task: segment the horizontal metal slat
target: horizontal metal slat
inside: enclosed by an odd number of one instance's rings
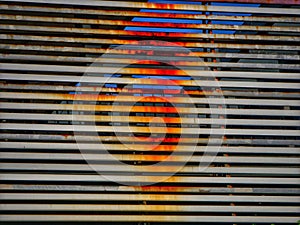
[[[78,78],[78,82],[82,82],[105,83],[128,84],[136,84],[169,85],[192,85],[204,87],[237,87],[260,88],[297,89],[299,89],[299,83],[270,82],[230,81],[212,81],[200,80],[196,82],[196,80],[182,80],[152,79],[124,78],[106,77],[83,76]],[[101,69],[97,66],[90,67],[78,66],[60,66],[54,65],[32,64],[23,64],[5,63],[1,63],[1,69],[8,70],[17,70],[40,71],[50,72],[51,71],[61,72],[86,73],[104,73],[102,74],[110,73],[114,74],[118,68],[118,73],[133,74],[150,74],[166,76],[186,76],[186,74],[192,76],[196,76],[204,73],[194,70],[185,70],[184,72],[180,70],[165,70],[164,74],[158,69],[147,69],[129,68],[125,68],[121,69],[116,67],[101,67]],[[7,76],[1,76],[1,79],[9,79],[14,75],[4,74]],[[209,71],[205,73],[213,76],[214,72]]]
[[[80,115],[80,118],[75,118],[71,115],[65,114],[40,114],[36,113],[32,114],[28,113],[1,113],[0,118],[5,119],[28,120],[44,120],[48,121],[52,120],[61,121],[70,121],[75,120],[86,121],[90,121],[99,122],[97,121],[106,122],[122,122],[126,121],[131,122],[139,122],[148,123],[152,121],[152,117],[128,116],[130,117],[120,116],[114,116],[113,118],[110,116],[86,115]],[[222,119],[196,118],[184,118],[160,117],[167,123],[193,124],[202,124],[239,125],[248,125],[273,126],[300,126],[300,122],[296,120],[278,120],[274,119],[270,120],[262,119],[247,119],[249,120],[241,119]]]
[[[202,162],[229,163],[259,163],[268,164],[266,163],[275,164],[300,164],[300,158],[292,157],[265,157],[267,156],[257,157],[249,156],[245,157],[233,156],[217,156],[212,158],[211,156],[193,156],[191,157],[174,155],[170,158],[168,158],[168,155],[137,155],[131,154],[125,155],[117,154],[113,154],[113,159],[117,159],[125,161],[157,161],[164,160],[168,162],[179,162],[188,158],[189,158],[189,162],[193,162],[197,163]],[[114,166],[116,161],[112,161],[112,157],[106,154],[84,154],[84,156],[78,153],[73,153],[69,154],[65,153],[33,153],[5,152],[1,152],[2,159],[11,159],[44,160],[85,160],[102,162],[107,161],[111,161]],[[107,149],[98,149],[102,146],[96,145],[94,146],[98,147],[97,153],[106,153]],[[98,166],[101,170],[102,165],[100,164]],[[56,143],[51,143],[52,146]],[[2,147],[5,147],[4,143]],[[216,152],[218,149],[216,146]],[[196,153],[199,150],[195,150]],[[137,167],[137,171],[140,169]],[[203,151],[206,149],[204,147]],[[95,169],[97,166],[95,164]],[[49,150],[52,148],[48,148]]]
[[[204,6],[200,5],[180,4],[165,4],[147,3],[141,2],[121,1],[115,2],[117,1],[99,1],[87,0],[83,2],[79,0],[72,0],[72,2],[66,2],[62,0],[52,0],[50,4],[74,5],[73,6],[79,5],[84,6],[110,7],[131,8],[136,8],[141,9],[139,8],[155,9],[178,10],[197,11],[224,12],[241,13],[245,13],[276,14],[299,15],[299,9],[287,8],[275,8],[261,7],[257,8],[251,7],[240,7],[234,6],[236,7],[222,6]],[[50,3],[44,0],[22,0],[22,2],[27,3]],[[20,0],[6,0],[6,2],[17,2]]]
[[[102,195],[98,194],[78,193],[73,194],[67,193],[5,193],[5,195],[1,195],[0,198],[2,200],[60,200],[99,201],[109,201],[113,200],[120,201],[177,201],[204,202],[252,202],[261,203],[265,202],[278,203],[299,203],[299,196],[275,196],[277,195],[269,196],[253,195],[249,196],[243,195],[209,195],[201,193],[197,195],[190,195],[186,194],[180,195],[175,196],[171,194],[110,194]]]
[[[38,110],[49,110],[53,111],[58,110],[83,111],[81,112],[88,111],[94,112],[99,111],[131,112],[137,112],[170,113],[183,113],[195,114],[228,115],[253,115],[276,116],[299,116],[299,110],[282,110],[265,109],[267,110],[259,109],[230,109],[206,108],[195,108],[197,109],[189,108],[183,108],[161,107],[154,107],[152,112],[150,106],[133,106],[132,108],[128,106],[97,105],[79,104],[75,105],[71,104],[56,104],[28,103],[20,105],[19,103],[11,103],[1,102],[0,108],[5,109],[14,109],[19,110],[23,109]]]
[[[130,11],[117,9],[113,10],[88,9],[78,8],[69,8],[62,5],[59,8],[48,5],[43,7],[39,6],[17,5],[16,1],[14,5],[5,5],[0,3],[0,9],[5,10],[11,10],[25,12],[27,11],[32,12],[58,13],[74,14],[97,15],[125,17],[140,17],[163,18],[181,18],[185,19],[206,20],[206,19],[213,20],[221,20],[244,21],[259,21],[272,22],[295,23],[300,22],[300,18],[291,16],[274,15],[268,16],[241,16],[221,15],[217,15],[185,14],[184,12],[180,13],[175,13],[171,11],[168,13],[143,12],[137,11]]]
[[[233,149],[227,150],[224,152],[231,153],[252,153],[275,154],[300,154],[300,151],[296,150],[292,147],[281,150],[281,148],[271,147],[273,148],[264,147],[263,151],[258,148],[250,148],[248,150],[242,147],[246,145],[261,146],[261,145],[268,146],[295,146],[300,145],[300,140],[290,139],[284,138],[286,139],[281,139],[267,138],[269,139],[249,138],[232,138],[224,137],[222,141],[223,145],[240,145],[241,150]],[[113,136],[100,136],[76,135],[76,137],[68,134],[59,134],[55,135],[39,134],[35,132],[35,134],[25,134],[19,133],[13,132],[15,133],[4,133],[0,134],[0,138],[8,140],[26,140],[37,141],[35,140],[44,141],[61,141],[65,142],[72,141],[90,141],[92,142],[99,141],[99,138],[108,142],[118,142],[120,138]],[[207,144],[209,141],[212,145],[215,144],[219,144],[221,138],[201,138],[195,139],[193,136],[193,139],[187,137],[180,139],[182,144],[187,144],[196,142],[200,144]],[[130,143],[134,142],[138,144],[145,143],[145,141],[134,138],[135,137],[126,136],[126,142],[123,143]],[[165,138],[164,141],[171,143],[176,143],[178,140],[170,138]],[[162,140],[158,138],[148,138],[154,143],[161,143]],[[124,140],[125,136],[120,135],[118,136]],[[219,149],[220,153],[225,150]]]
[[[208,68],[212,67],[229,68],[227,67],[234,68],[253,68],[268,69],[266,68],[277,69],[300,70],[300,66],[297,64],[276,64],[260,62],[256,63],[226,63],[220,62],[222,63],[201,62],[199,58],[199,62],[195,62],[179,61],[171,62],[172,58],[167,60],[162,60],[166,63],[170,61],[170,64],[174,66],[179,66],[183,69],[195,69],[203,67]],[[60,57],[60,58],[53,56],[44,56],[24,55],[21,57],[17,56],[17,57],[9,55],[3,55],[2,59],[18,59],[26,61],[31,60],[32,62],[37,61],[45,61],[53,63],[54,62],[64,63],[65,61],[75,63],[92,63],[97,62],[97,58],[79,57]],[[133,58],[129,54],[127,59],[121,58],[116,57],[116,58],[111,57],[111,58],[106,57],[101,59],[101,63],[107,63],[107,65],[113,65],[117,66],[127,65],[137,63],[139,59]],[[153,62],[152,60],[160,62],[160,59],[154,56],[154,57],[150,58],[148,62],[146,61],[148,57],[140,57],[140,60],[143,60],[143,65],[147,65],[150,67]]]
[[[113,102],[113,104],[117,104],[127,102],[139,102],[164,103],[169,102],[175,104],[175,103],[200,104],[209,104],[232,105],[253,105],[276,106],[300,106],[300,100],[282,100],[276,99],[272,100],[266,99],[247,99],[241,98],[237,99],[219,98],[214,98],[208,99],[208,95],[204,98],[185,97],[157,97],[153,96],[149,97],[146,96],[141,98],[140,96],[121,96],[112,96],[92,94],[80,94],[82,93],[71,94],[33,93],[11,92],[0,92],[0,98],[8,100],[9,99],[20,99],[43,100],[52,100],[79,101],[86,102],[90,101],[97,102]],[[168,84],[165,85],[168,86]],[[300,89],[300,83],[299,86]]]
[[[239,146],[229,147],[207,146],[198,146],[195,150],[192,146],[191,148],[197,152],[211,151],[212,152],[219,151],[217,152],[238,153],[276,153],[280,153],[280,154],[284,152],[292,154],[299,154],[299,148],[291,147],[251,147]],[[27,142],[1,142],[1,147],[11,149],[11,148],[32,149],[65,149],[74,150],[78,149],[78,145],[74,143],[54,143],[48,142],[50,143],[41,142],[43,143]],[[81,144],[81,148],[84,150],[99,150],[99,144],[92,144],[86,143],[88,144]],[[120,148],[124,148],[124,146]],[[51,155],[48,156],[51,157]]]
[[[0,109],[5,112],[1,116],[1,143],[0,188],[3,192],[0,196],[2,201],[0,220],[6,222],[76,222],[142,222],[223,223],[297,223],[299,195],[299,158],[298,101],[299,83],[298,64],[298,35],[294,33],[299,31],[299,10],[294,0],[289,0],[289,5],[280,4],[280,0],[257,0],[263,4],[258,7],[212,5],[175,4],[162,4],[128,1],[116,1],[72,0],[68,2],[57,0],[49,2],[42,0],[9,0],[0,2],[6,34],[0,34],[0,38],[6,44],[1,44],[2,59],[0,79],[2,87]],[[118,142],[117,137],[104,132],[100,136],[80,133],[74,136],[71,124],[72,114],[52,114],[55,110],[62,111],[57,113],[70,113],[75,108],[71,104],[75,96],[69,92],[79,91],[78,100],[85,104],[75,105],[76,111],[86,113],[94,110],[93,106],[87,104],[97,100],[124,104],[135,100],[127,97],[145,91],[137,88],[120,88],[133,82],[132,74],[181,76],[185,73],[149,69],[150,62],[144,63],[144,70],[136,68],[124,69],[125,77],[112,79],[111,83],[121,84],[113,88],[105,87],[97,99],[87,93],[101,91],[98,87],[83,85],[101,81],[105,78],[89,76],[82,83],[80,74],[85,74],[87,66],[78,66],[93,62],[92,54],[104,54],[108,45],[130,44],[131,52],[111,50],[112,57],[103,60],[106,66],[117,61],[120,66],[133,62],[139,45],[136,35],[142,33],[125,31],[114,25],[152,27],[171,27],[205,29],[212,31],[216,29],[238,31],[236,35],[188,34],[170,34],[168,40],[178,41],[176,36],[185,38],[180,45],[199,52],[185,56],[174,53],[174,48],[166,46],[173,57],[163,56],[161,60],[173,61],[189,70],[196,64],[188,60],[202,55],[205,61],[211,61],[204,66],[215,68],[220,71],[208,71],[190,70],[192,78],[204,78],[209,91],[205,93],[195,89],[198,85],[193,81],[178,81],[175,85],[190,86],[187,92],[174,92],[172,100],[178,103],[187,103],[182,94],[192,94],[193,103],[205,104],[204,98],[212,97],[210,102],[215,108],[197,108],[192,116],[199,114],[212,114],[217,119],[183,118],[165,118],[170,124],[182,123],[182,129],[168,128],[169,133],[181,131],[189,124],[212,125],[214,130],[222,130],[221,123],[228,122],[229,137],[220,133],[220,141],[216,137],[206,149],[208,138],[190,138],[195,130],[187,130],[191,135],[183,139],[184,145],[179,146],[172,165],[160,167],[156,172],[149,169],[139,168],[143,175],[135,177],[135,169],[117,165],[109,156],[113,155],[117,160],[144,164],[165,160],[168,151],[174,151],[176,138],[168,143],[158,146],[156,154],[133,155],[131,151],[144,151],[144,146],[158,143],[156,138],[134,144],[121,125],[117,127],[133,150]],[[89,152],[87,158],[99,163],[105,174],[113,174],[115,180],[133,185],[156,181],[174,168],[176,163],[181,162],[187,153],[196,152],[187,165],[165,182],[145,187],[120,185],[96,174],[79,153],[76,141],[87,141],[81,147]],[[171,19],[169,23],[151,23],[131,21],[133,17],[156,18],[175,18],[211,21],[217,20],[216,24],[184,24]],[[211,158],[200,155],[205,152],[220,153],[206,171],[199,172],[197,164],[201,162],[211,162]],[[100,24],[109,26],[102,29],[66,29],[71,25]],[[97,105],[96,111],[107,111],[130,112],[129,108],[119,106],[115,109],[106,105]],[[133,111],[162,112],[166,112],[166,107],[136,107]],[[225,102],[229,109],[217,108],[222,102],[218,95],[220,88],[224,89]],[[130,116],[129,121],[148,123],[152,117]],[[96,140],[106,140],[106,148],[112,150],[109,155],[100,150]],[[154,44],[142,47],[143,55],[160,48]],[[82,127],[94,120],[90,115],[85,115],[80,119],[88,123],[78,129],[89,130],[92,126]],[[102,97],[104,93],[128,95],[117,100],[113,97]],[[227,21],[242,21],[244,25],[234,26],[220,24]],[[137,84],[162,85],[157,81],[148,78],[149,82],[137,81]],[[44,36],[32,35],[40,24]],[[181,113],[191,114],[191,109],[180,105]],[[110,122],[109,116],[96,116],[102,122]],[[108,33],[126,35],[110,40]],[[105,67],[104,73],[113,73],[116,67]],[[258,32],[267,31],[266,35],[261,33],[246,35],[245,30]],[[103,33],[103,38],[93,38],[94,32]],[[125,118],[112,116],[119,123],[124,122]],[[145,127],[135,127],[136,131],[150,131]],[[106,131],[111,132],[110,126],[100,126]],[[140,8],[153,10],[153,12],[140,12]],[[202,144],[193,150],[191,143]],[[211,39],[204,42],[199,44],[199,38]],[[283,40],[279,42],[263,42],[263,40]],[[155,12],[163,9],[171,14]],[[205,133],[212,129],[198,128]],[[208,12],[201,15],[187,13]],[[248,40],[260,39],[256,44]],[[75,87],[74,83],[81,83],[82,87]],[[88,34],[87,38],[74,37]],[[153,98],[147,102],[160,102]],[[245,3],[255,0],[239,0]],[[214,82],[214,77],[219,78],[219,82]],[[222,147],[215,146],[222,141]],[[240,13],[249,13],[246,17]],[[69,104],[52,104],[61,102]],[[230,119],[225,120],[226,113]],[[150,55],[147,60],[153,60]]]
[[[299,185],[299,178],[280,178],[258,177],[208,177],[201,177],[201,180],[199,177],[189,176],[180,177],[176,176],[169,177],[152,175],[148,176],[144,175],[144,176],[131,175],[127,176],[123,175],[109,175],[110,179],[113,179],[113,182],[129,183],[138,184],[156,183],[164,180],[164,184],[194,184],[192,185],[207,184],[246,184],[281,185]],[[85,175],[63,174],[50,174],[32,173],[28,174],[24,173],[1,173],[0,176],[2,181],[6,182],[9,181],[29,181],[40,182],[44,181],[51,182],[56,182],[60,181],[69,182],[109,182],[109,180],[105,177],[97,175],[91,175],[83,174]],[[51,197],[47,198],[51,200]],[[36,198],[32,198],[33,201]],[[186,198],[185,201],[189,201]],[[168,199],[166,197],[165,201]]]
[[[113,49],[105,51],[103,48],[103,53],[105,52],[112,57],[117,57],[111,60],[117,60],[125,58],[147,60],[165,61],[164,62],[172,61],[174,65],[177,61],[181,63],[189,65],[188,62],[193,62],[198,61],[198,65],[202,58],[233,58],[265,59],[270,59],[293,60],[300,60],[300,56],[293,54],[294,55],[281,54],[263,54],[229,53],[215,53],[195,52],[188,54],[184,56],[172,56],[168,57],[162,56],[152,56],[146,55],[149,51],[145,51],[145,55],[135,55],[133,49],[131,54],[123,50]],[[98,59],[95,57],[77,57],[61,56],[43,55],[21,54],[0,54],[1,58],[0,59],[7,60],[25,60],[38,61],[61,62],[93,62]],[[209,66],[222,65],[220,64],[206,62],[202,64]],[[0,35],[0,39],[2,37],[6,37],[6,35]],[[271,64],[275,66],[278,66],[278,64]],[[232,65],[227,63],[223,65],[226,65]],[[138,51],[136,49],[136,54]],[[238,65],[240,63],[235,63]],[[104,57],[101,58],[104,60]],[[55,46],[52,47],[55,48]],[[201,57],[199,58],[195,57]]]
[[[237,174],[247,176],[247,174],[250,174],[258,176],[261,175],[293,175],[297,176],[300,172],[300,168],[271,167],[216,167],[209,167],[201,171],[202,174],[218,173],[219,174]],[[2,170],[25,171],[33,171],[40,170],[52,172],[59,171],[71,172],[69,171],[78,172],[94,172],[90,165],[80,164],[63,164],[55,163],[51,164],[43,163],[1,163],[0,168]],[[146,170],[136,169],[129,169],[124,166],[112,165],[103,165],[95,168],[101,169],[102,172],[107,172],[116,171],[116,169],[125,173],[128,172],[140,172],[150,172]],[[192,173],[196,174],[199,173],[199,166],[186,166],[179,170],[180,173]],[[167,172],[174,170],[167,167],[159,167],[162,171]]]
[[[189,48],[204,48],[227,49],[240,49],[263,50],[274,50],[281,51],[279,50],[292,51],[299,51],[300,47],[296,45],[274,45],[252,44],[245,44],[223,43],[189,42],[177,42],[178,46]],[[9,36],[5,35],[0,36],[1,37],[8,40],[34,40],[38,41],[67,42],[98,44],[106,44],[133,45],[133,49],[136,45],[140,49],[142,48],[141,43],[136,40],[110,39],[91,38],[87,38],[67,37],[69,38],[61,37],[56,37],[54,32],[51,36],[47,37],[42,37],[35,35],[28,36],[20,35],[18,39],[6,38]],[[87,48],[89,47],[81,48],[70,47],[69,46],[69,50],[75,49],[88,53],[102,53],[104,49],[98,48]],[[11,44],[7,45],[1,44],[0,47],[1,48],[16,50],[26,50],[26,45],[21,45]],[[27,46],[27,50],[37,50],[43,48],[41,45],[35,46],[31,44],[29,49]],[[46,50],[51,51],[52,46],[51,46]],[[171,47],[168,49],[163,50],[165,51],[168,50],[172,51]],[[68,50],[66,46],[64,51]],[[127,48],[129,49],[129,45]],[[167,48],[167,46],[163,47]]]
[[[160,37],[179,39],[177,38],[193,39],[217,39],[242,40],[277,41],[290,42],[295,42],[300,41],[300,37],[296,36],[289,36],[267,35],[253,35],[231,34],[197,34],[183,33],[161,32],[157,32],[135,31],[119,30],[100,29],[81,28],[65,27],[38,26],[20,25],[8,25],[0,24],[0,30],[26,31],[34,31],[45,32],[54,33],[77,34],[89,34],[111,36],[124,36],[153,37],[162,38]],[[285,49],[289,49],[292,50],[292,48],[285,44]],[[295,49],[299,50],[299,46],[292,46],[296,48]],[[271,47],[272,45],[268,46]]]
[[[85,76],[83,80],[81,76],[50,75],[19,73],[0,73],[0,80],[13,80],[36,81],[45,81],[68,82],[93,82],[97,83],[103,82],[103,78],[99,77],[91,76]],[[259,78],[263,77],[266,79],[282,79],[291,80],[299,78],[299,74],[295,73],[279,73],[257,72],[239,72],[231,71],[233,72],[223,71],[217,71],[212,73],[211,71],[202,71],[199,73],[193,72],[192,77],[221,77],[244,78]],[[8,69],[12,70],[13,68],[8,63],[7,65],[1,64],[1,68],[3,65],[3,69]],[[153,75],[159,75],[159,73],[155,73],[155,70],[151,71],[149,68],[149,74],[153,73]],[[139,71],[131,69],[132,73],[139,73]],[[118,79],[112,78],[108,80],[116,81]],[[124,69],[123,69],[125,73],[131,74]],[[87,87],[83,87],[82,91],[86,88],[89,90]],[[19,66],[15,68],[21,70]],[[112,67],[110,72],[114,72]],[[139,78],[134,80],[138,82]],[[80,90],[81,87],[76,87]],[[99,88],[95,91],[100,90]]]
[[[184,23],[150,22],[143,22],[133,21],[119,20],[97,19],[84,19],[64,17],[57,17],[37,16],[19,15],[17,16],[5,14],[1,14],[0,20],[6,20],[12,22],[16,21],[47,22],[57,23],[86,24],[107,25],[111,25],[113,29],[117,26],[132,26],[151,27],[178,28],[202,29],[217,30],[243,30],[254,31],[291,32],[300,32],[300,27],[286,26],[261,26],[239,25],[231,25],[209,24],[192,24]]]
[[[148,222],[157,222],[161,221],[172,222],[226,222],[252,222],[275,223],[273,222],[282,223],[294,223],[298,221],[300,217],[279,217],[271,216],[273,217],[254,216],[220,216],[216,217],[208,216],[187,216],[153,215],[132,215],[128,216],[124,215],[113,215],[114,222],[141,222],[139,221]],[[17,215],[1,214],[1,221],[23,221],[21,222],[30,221],[82,221],[107,222],[112,220],[112,216],[106,215],[70,215],[39,215],[41,214],[33,215],[21,215],[15,214]]]
[[[119,211],[126,212],[131,211],[138,212],[142,211],[149,212],[232,212],[247,213],[251,212],[270,213],[299,213],[300,207],[282,206],[278,207],[274,206],[215,206],[206,205],[204,206],[166,205],[113,205],[103,204],[99,205],[85,204],[25,204],[0,204],[0,210],[3,211],[13,210],[14,211],[30,211],[34,210],[38,212],[41,211],[91,211],[100,211],[104,212],[115,211]]]
[[[154,133],[161,134],[159,133],[180,134],[204,134],[211,135],[209,134],[220,135],[251,135],[274,136],[299,136],[300,130],[289,130],[259,129],[247,129],[213,128],[180,128],[166,127],[164,130],[160,127],[152,127],[151,129],[148,127],[137,127],[131,126],[130,129],[126,126],[107,126],[73,125],[34,124],[10,123],[4,123],[0,128],[2,130],[25,130],[48,131],[64,131],[89,132],[112,132],[129,133],[133,132],[140,133]]]
[[[106,191],[119,192],[119,194],[125,193],[136,193],[134,192],[143,193],[169,193],[196,193],[229,194],[231,193],[240,194],[290,194],[288,195],[299,194],[300,190],[299,188],[269,188],[237,187],[239,188],[231,187],[232,188],[224,187],[198,187],[188,186],[184,187],[178,186],[141,186],[143,187],[135,186],[114,186],[104,185],[100,186],[84,185],[80,185],[72,184],[74,185],[59,184],[61,185],[53,184],[38,184],[34,185],[30,184],[0,184],[0,189],[5,191],[10,190],[14,190],[19,192],[24,191],[33,191],[40,190],[57,191],[58,186],[61,191],[67,192],[68,191],[75,191],[84,193],[89,192],[93,192],[102,193]]]
[[[142,94],[144,89],[140,88],[117,88],[105,87],[101,88],[96,86],[81,86],[83,87],[71,86],[62,84],[50,85],[42,83],[40,84],[16,84],[11,81],[6,80],[6,82],[0,82],[0,88],[6,91],[11,90],[28,92],[28,90],[33,91],[50,91],[53,93],[69,92],[73,92],[77,91],[83,94],[88,93],[93,93],[98,92],[100,94],[109,92],[110,93],[117,93],[126,95],[131,94]],[[270,92],[266,91],[250,90],[222,90],[222,96],[241,97],[245,97],[257,99],[259,98],[278,99],[299,99],[299,92],[291,90],[292,91],[277,91],[277,90]],[[184,93],[172,93],[174,97],[181,97],[184,95],[193,95],[193,97],[216,96],[220,96],[220,92],[215,90],[207,90],[204,92],[200,90],[185,90]],[[49,78],[49,75],[43,75],[47,78]],[[58,76],[58,78],[62,79],[62,76]],[[0,73],[0,79],[2,74],[4,73]],[[65,75],[63,79],[67,79]],[[32,75],[33,77],[34,80],[35,75]],[[14,73],[10,75],[15,75]]]

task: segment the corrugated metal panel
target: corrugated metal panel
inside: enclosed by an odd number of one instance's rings
[[[0,51],[1,146],[0,183],[0,221],[4,224],[65,224],[69,222],[83,224],[95,222],[105,224],[294,224],[300,219],[299,158],[299,102],[300,1],[264,0],[152,1],[131,1],[69,0],[6,0],[0,2]]]

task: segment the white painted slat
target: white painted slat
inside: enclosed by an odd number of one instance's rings
[[[246,223],[251,222],[255,223],[259,222],[268,223],[276,223],[295,224],[295,222],[299,221],[300,217],[280,217],[274,216],[270,217],[256,216],[216,216],[185,216],[163,215],[125,215],[62,215],[39,215],[41,214],[33,215],[34,214],[19,215],[1,214],[1,221],[23,221],[21,222],[30,221],[63,221],[67,222],[74,221],[72,222],[79,221],[110,222],[113,217],[114,222],[141,222],[139,221],[148,222],[157,222],[161,221],[176,222],[227,222],[231,222],[235,223],[238,222],[242,222]]]
[[[11,92],[0,92],[0,98],[7,99],[15,99],[48,100],[72,100],[86,102],[90,101],[105,102],[112,102],[116,103],[129,102],[138,102],[136,101],[145,102],[163,102],[168,101],[172,103],[190,103],[205,104],[236,105],[246,105],[283,106],[300,106],[300,100],[282,100],[256,99],[238,98],[240,99],[214,98],[208,100],[206,97],[201,98],[187,97],[164,97],[165,101],[154,97],[149,98],[145,97],[144,99],[140,100],[140,96],[109,96],[105,95],[85,94],[78,93],[76,94],[63,94],[41,93],[33,93]]]
[[[299,213],[300,207],[272,206],[211,206],[207,205],[203,206],[189,206],[181,205],[183,206],[173,205],[133,205],[113,205],[103,204],[99,205],[85,204],[25,204],[0,204],[0,210],[30,211],[34,210],[38,212],[41,211],[105,211],[103,212],[112,211],[120,211],[125,212],[132,211],[136,212],[140,211],[151,212],[238,212],[242,213],[251,212],[274,213]]]
[[[113,200],[122,201],[138,201],[142,200],[149,201],[180,201],[203,202],[256,202],[285,203],[283,202],[292,203],[298,203],[300,199],[298,196],[267,196],[253,195],[249,196],[241,195],[208,195],[201,193],[197,195],[190,195],[184,194],[175,196],[171,194],[104,194],[106,195],[99,194],[75,193],[77,194],[61,193],[7,193],[4,195],[0,195],[0,200],[61,200],[98,201],[109,201]]]
[[[295,185],[299,184],[299,178],[286,178],[252,177],[210,177],[208,178],[202,176],[200,180],[199,177],[187,177],[189,176],[182,177],[174,176],[170,177],[160,176],[159,177],[151,175],[147,176],[146,175],[142,176],[132,175],[127,176],[123,175],[109,175],[114,182],[129,183],[137,184],[138,183],[156,183],[163,179],[166,184],[170,183],[183,184],[181,183],[192,184],[203,184],[207,183],[214,184],[263,184],[274,185],[278,184],[283,185]],[[0,177],[2,181],[34,181],[38,182],[41,181],[55,181],[76,182],[74,181],[83,182],[106,182],[109,180],[103,176],[97,175],[91,175],[83,174],[85,175],[63,174],[37,174],[29,173],[31,174],[19,173],[1,173]]]
[[[127,133],[131,132],[142,133],[151,133],[150,127],[138,127],[130,126],[129,130],[127,126],[96,126],[78,125],[74,126],[72,125],[34,124],[8,123],[4,123],[0,128],[2,130],[25,130],[48,131],[64,131],[89,132],[114,132]],[[299,136],[300,132],[299,130],[284,130],[264,129],[243,129],[215,128],[175,128],[171,127],[166,130],[157,128],[153,133],[157,133],[184,134],[206,134],[210,135],[211,133],[215,135],[252,135],[275,136]]]
[[[115,111],[126,112],[130,107],[120,106],[111,106],[99,105],[95,106],[91,105],[84,105],[62,104],[50,104],[36,103],[38,104],[30,103],[22,104],[9,102],[9,103],[3,102],[0,104],[0,108],[5,109],[15,109],[19,110],[23,109],[38,110],[49,110],[53,111],[58,110],[62,110],[87,111],[112,111],[112,107]],[[200,114],[235,115],[248,115],[281,116],[299,116],[299,110],[286,110],[264,109],[229,109],[223,110],[225,109],[211,108],[197,108],[191,111],[191,108],[176,108],[178,113],[187,113],[191,114],[196,113]],[[134,106],[133,108],[137,112],[146,109],[142,106]],[[162,107],[161,106],[162,110],[167,107]]]
[[[207,174],[211,173],[232,174],[236,174],[243,175],[252,174],[261,175],[265,174],[270,175],[296,175],[300,173],[300,168],[271,167],[218,167],[209,167],[200,173]],[[81,164],[63,164],[55,163],[51,164],[43,163],[42,164],[38,163],[1,163],[0,168],[2,170],[11,170],[18,171],[16,170],[27,171],[33,171],[40,170],[52,172],[59,171],[63,171],[67,172],[71,171],[80,172],[86,171],[93,172],[93,171],[89,165]],[[101,168],[103,172],[116,171],[114,170],[118,169],[123,172],[136,172],[141,170],[130,170],[124,166],[112,165],[102,165]],[[199,167],[195,166],[187,166],[180,169],[179,173],[199,173]],[[167,172],[169,167],[163,167],[162,165],[161,170]]]
[[[226,150],[225,153],[254,153],[275,154],[300,154],[300,151],[292,147],[284,148],[275,146],[291,146],[300,145],[300,140],[295,140],[294,138],[276,139],[273,137],[268,139],[250,138],[245,138],[241,139],[237,138],[224,138],[222,141],[224,145],[238,145],[240,149],[236,148],[237,149],[231,148]],[[114,142],[119,141],[119,138],[114,136],[102,136],[76,135],[76,137],[68,134],[37,134],[25,134],[19,133],[13,132],[15,133],[4,133],[0,134],[0,138],[12,141],[12,140],[33,141],[60,141],[64,142],[73,141],[90,141],[92,142],[99,141],[99,138],[108,142]],[[220,138],[199,138],[196,141],[194,137],[185,137],[181,139],[181,144],[188,144],[195,143],[195,141],[200,144],[206,144],[209,142],[213,145],[218,145],[220,141]],[[146,142],[142,140],[138,140],[134,138],[129,136],[125,136],[119,135],[119,137],[124,139],[126,137],[126,142],[123,143],[131,143],[133,142],[139,144]],[[250,145],[257,146],[261,145],[268,146],[272,146],[274,147],[268,147],[260,148],[250,147],[244,148],[245,145]],[[176,143],[176,140],[166,139],[165,142]],[[158,144],[162,140],[152,140],[151,144],[152,143]],[[225,150],[219,149],[220,153]]]
[[[97,150],[98,154],[91,154],[84,154],[84,156],[78,153],[33,153],[5,152],[1,152],[1,157],[4,159],[16,159],[39,160],[68,160],[72,161],[77,160],[93,160],[101,162],[111,161],[113,166],[116,162],[111,160],[112,157],[105,154],[99,154],[100,153],[107,153],[102,151],[97,144],[98,149]],[[189,161],[197,163],[202,162],[228,163],[247,163],[280,164],[300,164],[300,158],[292,157],[269,157],[263,156],[259,157],[251,156],[242,157],[238,156],[232,156],[228,157],[224,156],[218,156],[213,159],[209,156],[192,156]],[[156,155],[154,159],[151,155],[147,155],[113,154],[113,156],[117,159],[125,161],[151,161],[166,160],[166,155]],[[176,156],[176,155],[172,158],[172,162],[179,162],[184,159],[187,159],[180,156]],[[139,170],[138,166],[136,170]],[[98,166],[101,167],[101,165]]]
[[[264,119],[247,119],[249,120],[241,119],[224,119],[192,118],[180,118],[180,119],[168,117],[159,117],[161,118],[165,118],[167,123],[179,123],[183,125],[186,124],[195,124],[197,123],[202,125],[205,124],[215,124],[224,125],[222,124],[231,125],[248,125],[273,126],[300,126],[300,121],[296,120],[280,120],[274,119],[270,120]],[[53,120],[58,121],[71,121],[75,118],[70,114],[45,114],[33,113],[35,114],[27,113],[0,113],[0,119],[27,120],[42,120],[49,121]],[[149,123],[152,119],[151,117],[131,116],[127,117],[123,116],[116,116],[112,118],[111,116],[87,115],[81,115],[80,117],[80,121],[97,121],[106,122],[104,121],[111,122],[123,122],[127,120],[130,122],[142,122]],[[79,120],[77,117],[76,120]]]
[[[300,150],[299,148],[291,147],[255,147],[241,146],[225,147],[205,146],[197,146],[196,149],[192,148],[193,150],[201,152],[206,151],[212,151],[212,152],[216,151],[230,153],[278,153],[282,154],[284,152],[292,154],[299,154]],[[74,143],[59,143],[47,142],[49,143],[42,142],[38,143],[34,142],[10,142],[1,142],[1,147],[10,149],[14,148],[27,149],[61,149],[68,150],[66,149],[73,150],[78,149],[78,146]],[[99,144],[86,143],[88,144],[81,144],[81,148],[85,150],[99,150]],[[119,150],[121,148],[125,149],[125,147],[121,145],[118,145]],[[185,146],[186,151],[188,146]],[[108,138],[103,140],[109,140]],[[110,145],[113,146],[118,146],[116,145]]]

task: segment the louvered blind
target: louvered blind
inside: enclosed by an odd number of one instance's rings
[[[299,152],[299,116],[300,2],[296,0],[255,0],[157,1],[48,0],[0,0],[0,7],[0,55],[1,114],[0,221],[4,224],[105,224],[282,224],[297,224],[299,218]]]

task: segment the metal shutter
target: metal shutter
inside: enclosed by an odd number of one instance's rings
[[[295,224],[299,219],[299,90],[300,12],[298,0],[150,1],[48,0],[0,0],[1,98],[1,187],[0,220],[3,224],[86,224],[90,222],[105,224]],[[208,166],[205,170],[199,169],[199,163]],[[155,162],[166,162],[156,167]],[[101,170],[98,174],[92,164]]]

